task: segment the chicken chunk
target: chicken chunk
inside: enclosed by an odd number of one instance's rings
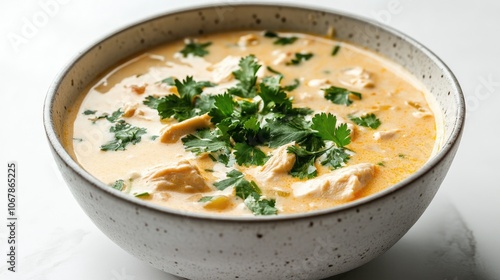
[[[161,192],[164,191],[172,191],[184,193],[199,193],[211,191],[204,177],[200,173],[198,168],[187,160],[183,160],[175,164],[167,166],[158,167],[156,168],[146,176],[147,182],[155,185],[155,191]]]
[[[370,88],[374,86],[374,82],[369,72],[360,67],[353,67],[355,68],[350,68],[343,70],[339,76],[339,80],[343,85],[360,89],[366,88]]]
[[[164,143],[174,143],[178,141],[181,137],[187,134],[192,133],[197,130],[210,127],[211,123],[210,121],[211,117],[207,114],[202,115],[188,119],[181,122],[170,125],[163,129],[160,137],[160,141]]]
[[[381,131],[375,132],[373,135],[374,140],[378,141],[383,140],[387,140],[392,138],[396,135],[398,131],[399,133],[399,129],[391,129],[393,130]]]
[[[228,82],[233,79],[233,71],[235,71],[239,69],[239,64],[240,58],[238,57],[232,56],[228,56],[224,58],[224,59],[210,67],[208,68],[212,70],[212,77],[214,82],[217,83]]]
[[[242,36],[239,38],[238,45],[239,46],[244,49],[248,46],[251,45],[257,45],[258,43],[258,37],[254,34],[249,34]]]
[[[265,181],[269,181],[277,175],[280,174],[285,174],[289,172],[292,168],[295,163],[296,158],[294,153],[288,153],[287,148],[296,144],[293,142],[286,145],[284,145],[276,149],[271,157],[261,168],[262,175]]]
[[[368,182],[374,177],[375,171],[375,165],[368,163],[359,164],[339,169],[332,172],[304,182],[299,182],[292,184],[293,194],[296,197],[303,197],[307,196],[329,198],[327,199],[342,201],[353,199],[355,194],[360,190],[365,187]]]

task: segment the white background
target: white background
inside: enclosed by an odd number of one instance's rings
[[[102,280],[177,279],[139,261],[117,246],[98,230],[79,207],[67,188],[53,162],[44,133],[42,121],[42,107],[46,92],[57,74],[77,53],[96,40],[121,27],[156,14],[209,1],[113,1],[42,0],[38,1],[0,1],[0,163],[1,167],[0,196],[0,279],[91,279]],[[500,0],[464,1],[359,0],[309,1],[285,1],[289,3],[301,3],[344,11],[383,22],[411,36],[431,49],[453,70],[461,84],[467,99],[468,113],[462,144],[450,171],[434,201],[414,227],[388,252],[367,265],[332,279],[500,279],[500,185],[498,178],[500,171],[499,125],[500,121]],[[7,162],[12,160],[18,163],[18,261],[16,273],[7,272],[7,221],[6,184]],[[218,0],[210,2],[230,5],[239,1]],[[35,29],[23,34],[28,24],[35,24]],[[55,3],[51,10],[44,9],[44,3]]]

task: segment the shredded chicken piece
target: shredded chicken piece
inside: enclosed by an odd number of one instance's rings
[[[144,93],[146,89],[146,85],[141,86],[133,85],[130,87],[133,92],[137,94],[139,94],[139,95]]]
[[[210,118],[212,118],[207,114],[203,114],[205,115],[198,116],[185,120],[184,121],[167,126],[161,131],[160,141],[164,143],[174,143],[178,141],[181,137],[187,134],[193,133],[195,131],[199,129],[207,128],[211,126]]]
[[[360,67],[353,67],[355,68],[350,68],[343,70],[339,76],[339,80],[343,85],[353,87],[360,89],[366,88],[370,88],[374,86],[374,82],[369,72]]]
[[[276,149],[271,157],[261,168],[262,175],[265,180],[268,181],[272,180],[276,175],[281,174],[285,174],[289,172],[292,168],[295,163],[296,158],[294,153],[288,153],[287,148],[296,144],[293,142],[282,146]]]
[[[205,178],[201,175],[198,168],[186,160],[184,160],[172,165],[158,167],[147,175],[146,178],[147,182],[155,185],[155,191],[172,191],[184,193],[198,193],[211,191],[211,189],[206,182]]]
[[[313,87],[322,87],[331,85],[331,82],[327,79],[313,79],[308,82],[308,86]]]
[[[373,135],[374,140],[378,141],[383,140],[387,140],[392,138],[396,135],[398,131],[399,133],[399,129],[391,129],[393,130],[381,131],[375,132]]]
[[[321,197],[333,200],[343,201],[353,199],[356,193],[367,185],[367,183],[375,176],[375,165],[368,163],[362,163],[360,164],[354,165],[336,170],[313,179],[303,182],[299,182],[292,184],[293,194],[296,197],[302,197],[306,196]]]
[[[238,44],[241,48],[245,48],[250,45],[256,45],[259,43],[258,38],[255,34],[246,34],[248,35],[241,36],[239,39]]]
[[[212,70],[212,74],[213,82],[217,83],[228,82],[234,78],[232,72],[238,70],[240,58],[235,56],[228,56],[216,64],[213,65],[208,68]]]
[[[138,104],[136,103],[132,104],[128,103],[124,105],[124,113],[121,115],[124,117],[128,117],[126,118],[132,117],[135,113],[138,107]]]

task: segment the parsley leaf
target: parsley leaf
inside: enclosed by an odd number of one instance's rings
[[[276,38],[276,41],[275,39],[274,44],[279,45],[285,45],[292,44],[298,39],[296,36],[286,37],[280,37],[276,32],[270,31],[266,31],[264,34],[265,37],[272,38]]]
[[[110,128],[110,132],[114,133],[114,139],[105,144],[100,147],[102,151],[106,151],[113,150],[111,151],[125,150],[125,148],[129,143],[134,145],[141,141],[141,135],[146,134],[146,129],[133,126],[123,120],[119,120],[115,125]]]
[[[143,104],[153,109],[157,109],[158,105],[160,102],[161,98],[160,98],[153,96],[147,96],[143,102]]]
[[[220,190],[223,190],[234,185],[236,196],[243,199],[245,204],[248,208],[255,215],[272,215],[277,214],[277,210],[275,207],[275,199],[262,199],[261,194],[261,190],[254,181],[250,181],[246,180],[241,172],[237,170],[232,170],[226,174],[227,178],[220,181],[214,183],[215,187]]]
[[[323,140],[328,141],[332,141],[339,147],[343,147],[349,144],[351,140],[350,135],[351,131],[348,129],[346,124],[342,124],[337,127],[337,121],[336,117],[330,113],[320,113],[322,114],[317,114],[313,117],[312,122],[311,128],[317,131],[319,135]]]
[[[228,91],[230,94],[238,96],[247,98],[256,96],[256,84],[257,78],[256,74],[259,69],[262,66],[258,64],[256,59],[254,55],[248,55],[248,56],[241,58],[239,62],[239,69],[233,72],[234,77],[239,81],[236,87],[230,88]]]
[[[312,152],[300,147],[295,146],[291,146],[286,149],[290,153],[294,153],[296,157],[295,163],[290,172],[291,176],[297,177],[301,179],[307,178],[309,179],[317,176],[317,169],[315,165],[316,159],[322,155],[326,150],[321,150],[316,152]]]
[[[201,94],[204,87],[211,86],[213,85],[206,81],[196,82],[192,76],[187,76],[185,80],[181,81],[177,79],[174,80],[179,95],[172,94],[158,98],[151,96],[146,97],[143,103],[149,107],[157,110],[159,115],[163,119],[172,117],[180,121],[204,114],[208,111],[207,102],[211,102],[209,97],[202,97]]]
[[[85,115],[93,115],[98,111],[94,110],[86,110],[82,113]]]
[[[215,197],[211,196],[205,196],[201,197],[198,201],[199,202],[208,202],[210,201]]]
[[[236,143],[235,148],[234,154],[236,159],[237,164],[244,166],[255,165],[262,166],[267,160],[267,155],[258,148],[249,145],[245,143]]]
[[[359,117],[349,116],[349,117],[352,121],[358,125],[371,128],[373,129],[377,129],[381,124],[381,121],[374,115],[376,114],[370,113],[372,114],[367,114],[363,116]]]
[[[234,109],[235,104],[232,98],[229,94],[226,93],[222,95],[216,95],[214,98],[214,103],[212,108],[209,112],[209,116],[211,116],[211,122],[215,124],[219,123],[224,119],[232,116]]]
[[[186,44],[182,50],[180,52],[184,55],[182,56],[186,57],[190,54],[194,55],[192,56],[197,56],[202,57],[208,54],[209,52],[205,49],[212,44],[211,42],[201,43],[191,42],[187,44]]]
[[[338,45],[335,45],[333,49],[331,54],[332,56],[336,56],[338,53],[341,47],[339,46],[341,45],[336,44]]]
[[[277,75],[272,77],[266,77],[260,85],[260,92],[259,94],[262,99],[264,103],[264,107],[263,112],[279,112],[285,114],[292,109],[292,101],[282,89],[280,86],[281,76]]]
[[[350,91],[344,88],[337,87],[333,86],[330,87],[325,89],[323,89],[325,93],[325,99],[329,100],[336,104],[349,106],[353,102],[350,98],[349,100],[349,95],[353,95],[360,99],[362,99],[362,97],[361,93]]]
[[[345,148],[332,148],[327,151],[325,155],[326,157],[321,162],[322,165],[331,167],[333,169],[337,169],[342,167],[350,158],[350,154],[346,153]]]
[[[307,123],[299,118],[293,118],[291,119],[276,119],[268,120],[267,127],[269,128],[270,134],[269,147],[277,147],[293,142],[299,143],[305,140],[314,132],[307,124]]]
[[[286,65],[299,65],[302,61],[306,61],[311,59],[314,56],[313,53],[295,53],[295,58],[294,58],[289,62],[286,63]]]
[[[273,199],[261,199],[258,195],[252,194],[246,198],[244,202],[247,207],[255,214],[253,215],[275,215],[277,214],[277,210],[275,207],[275,202],[277,202]]]
[[[284,90],[289,92],[294,90],[300,86],[300,81],[298,79],[294,79],[293,82],[294,83],[283,87]]]
[[[235,184],[241,180],[245,176],[241,172],[235,169],[234,169],[226,173],[227,178],[220,181],[214,183],[214,186],[219,190],[223,190]]]
[[[173,77],[168,77],[164,79],[160,82],[163,83],[164,83],[170,86],[175,86],[175,78]]]
[[[124,188],[125,187],[124,180],[120,179],[118,180],[117,180],[110,186],[114,189],[118,189],[116,190],[122,191]]]
[[[206,152],[216,152],[220,151],[229,152],[229,145],[221,134],[220,130],[202,129],[204,130],[198,130],[195,134],[190,134],[180,140],[183,142],[183,143],[186,150],[198,154]]]

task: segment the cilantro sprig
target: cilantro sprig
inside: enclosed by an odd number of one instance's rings
[[[292,146],[287,149],[289,153],[295,154],[296,160],[290,174],[295,177],[304,178],[312,178],[317,176],[316,160],[323,156],[320,164],[335,169],[342,167],[351,157],[347,154],[345,146],[349,145],[351,140],[350,135],[351,132],[345,123],[337,126],[337,120],[335,115],[322,113],[314,116],[311,122],[309,130],[307,132],[311,135],[301,136],[304,138],[314,139],[318,144],[308,147],[304,145],[300,146]],[[326,144],[323,142],[329,142],[328,148],[323,148]],[[299,139],[299,143],[304,144],[304,141]]]
[[[258,64],[255,55],[250,55],[240,59],[239,64],[239,69],[233,72],[235,79],[239,81],[235,87],[229,89],[228,92],[232,95],[248,98],[255,97],[257,93],[256,84],[257,79],[256,72],[260,69],[261,65]]]
[[[349,116],[349,119],[353,121],[356,124],[361,126],[368,127],[373,129],[377,129],[381,124],[381,121],[377,118],[375,114],[371,113],[359,117],[353,116]]]
[[[357,92],[351,91],[347,89],[333,86],[330,87],[325,89],[323,89],[325,99],[329,100],[334,103],[337,104],[341,105],[345,105],[349,106],[354,102],[350,99],[350,95],[353,95],[359,99],[362,99],[362,94]]]
[[[184,47],[180,52],[184,57],[186,57],[190,54],[194,55],[192,56],[197,56],[202,57],[208,54],[209,53],[207,49],[212,43],[211,42],[199,43],[191,41],[192,42],[186,43]]]
[[[274,215],[278,212],[275,206],[275,199],[266,199],[262,198],[262,193],[260,189],[257,184],[253,181],[249,181],[245,179],[243,173],[237,170],[233,169],[226,174],[227,178],[220,181],[214,183],[215,187],[220,190],[223,190],[229,187],[234,186],[236,196],[244,200],[244,202],[248,209],[251,210],[254,215]]]
[[[293,44],[297,39],[298,41],[298,37],[294,36],[287,37],[283,37],[279,36],[276,32],[270,31],[266,31],[264,34],[265,37],[270,38],[275,38],[275,40],[273,43],[276,45],[286,45]]]
[[[295,57],[289,62],[286,63],[286,65],[298,65],[302,63],[300,62],[306,61],[311,59],[314,55],[313,53],[295,53]]]
[[[118,120],[114,126],[110,127],[109,131],[114,133],[114,139],[101,146],[100,149],[103,151],[116,151],[121,150],[121,151],[125,150],[126,146],[130,144],[135,145],[141,141],[141,136],[146,133],[146,129],[133,126],[123,120]]]
[[[202,81],[198,82],[194,80],[192,76],[188,76],[183,80],[174,79],[174,83],[178,91],[178,95],[172,94],[158,98],[153,96],[147,96],[143,102],[147,106],[158,111],[159,116],[163,119],[172,117],[180,121],[204,114],[208,112],[211,102],[210,97],[201,95],[205,87],[213,86],[214,85],[206,81]]]

